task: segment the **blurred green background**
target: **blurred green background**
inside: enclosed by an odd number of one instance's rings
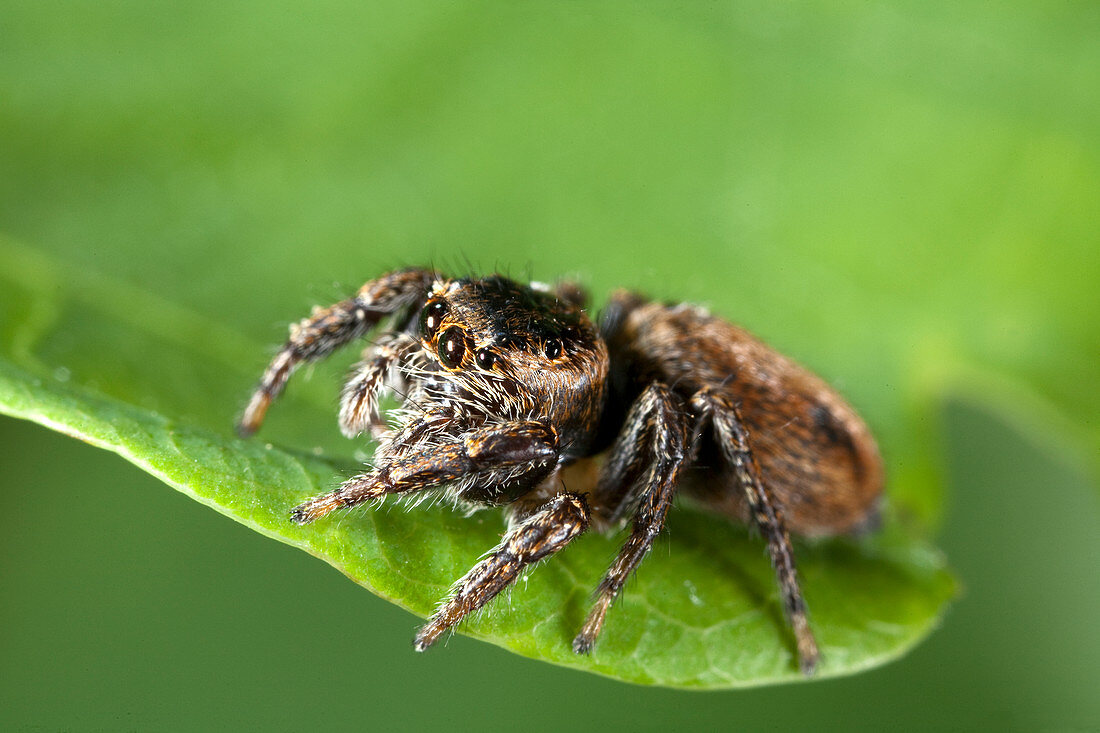
[[[936,531],[965,588],[941,630],[901,662],[851,679],[733,693],[696,694],[637,688],[532,662],[460,637],[428,656],[407,650],[415,620],[307,556],[235,525],[111,456],[28,424],[0,421],[5,512],[0,522],[0,727],[53,729],[336,728],[380,725],[605,729],[721,725],[744,727],[1088,728],[1100,725],[1095,689],[1100,667],[1100,513],[1097,506],[1100,388],[1097,286],[1100,282],[1100,7],[1093,3],[981,5],[925,2],[879,4],[659,3],[263,3],[0,3],[0,250],[30,251],[93,283],[121,330],[108,336],[60,323],[49,355],[82,385],[225,432],[285,323],[394,266],[427,262],[456,271],[497,269],[544,279],[578,275],[599,299],[618,285],[711,305],[826,375],[862,410],[881,439],[898,523]],[[163,317],[166,343],[213,327],[226,377],[158,385],[155,370],[94,351],[96,337],[108,344]],[[273,414],[268,439],[352,454],[326,415]],[[332,404],[337,366],[300,387],[289,403]],[[200,399],[189,413],[188,393],[208,389],[222,400]]]

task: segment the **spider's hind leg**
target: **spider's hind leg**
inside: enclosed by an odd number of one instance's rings
[[[315,308],[311,316],[291,326],[289,338],[269,365],[238,424],[238,433],[243,436],[251,435],[260,427],[270,403],[280,394],[292,373],[301,363],[325,357],[338,348],[362,336],[386,316],[398,313],[425,301],[436,273],[423,269],[410,269],[391,273],[365,284],[356,295],[325,308]]]
[[[698,454],[708,423],[712,429],[723,459],[734,470],[739,486],[745,497],[753,521],[766,541],[782,597],[784,610],[795,635],[801,671],[806,675],[812,674],[819,659],[819,651],[808,621],[806,606],[798,580],[790,538],[777,501],[761,477],[761,472],[752,450],[750,437],[736,406],[720,394],[704,389],[692,398],[692,407],[698,417],[693,440],[692,455]]]

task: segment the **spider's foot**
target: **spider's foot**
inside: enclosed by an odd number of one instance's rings
[[[419,652],[423,652],[433,645],[448,627],[442,626],[433,619],[419,629],[414,640],[413,646],[415,651]]]
[[[307,501],[291,510],[290,515],[291,521],[299,525],[309,523],[324,516],[335,509],[343,505],[341,497],[333,492]]]
[[[796,639],[800,670],[804,676],[809,677],[813,675],[820,658],[820,652],[813,634],[810,628],[804,605],[800,602],[790,611],[790,620]]]
[[[575,637],[572,644],[573,651],[577,654],[581,654],[586,655],[590,653],[595,643],[595,639],[587,637],[583,632]]]
[[[812,658],[808,659],[800,659],[800,670],[803,675],[807,677],[812,677],[816,670],[817,662],[817,658]]]
[[[601,589],[593,606],[583,626],[573,641],[572,647],[575,654],[590,654],[601,632],[606,614],[614,599],[616,593]]]
[[[820,658],[820,653],[813,636],[809,634],[807,625],[805,634],[798,637],[798,650],[800,671],[804,676],[809,677],[813,676]]]
[[[268,390],[261,386],[252,396],[249,403],[236,426],[237,435],[242,438],[248,438],[258,430],[262,423],[272,400],[272,396]]]

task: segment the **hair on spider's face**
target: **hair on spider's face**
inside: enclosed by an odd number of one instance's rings
[[[570,356],[593,348],[597,337],[578,302],[560,299],[551,292],[521,286],[501,276],[476,280],[455,280],[437,283],[419,315],[419,334],[424,347],[445,369],[452,370],[475,367],[484,371],[503,368],[509,364],[522,364],[526,367],[552,367]]]

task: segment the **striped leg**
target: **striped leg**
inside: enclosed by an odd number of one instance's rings
[[[238,424],[238,433],[243,437],[250,435],[260,427],[270,403],[281,393],[291,375],[301,363],[325,357],[338,348],[364,335],[384,317],[418,305],[425,299],[436,274],[429,270],[411,269],[391,273],[365,284],[356,295],[326,308],[315,308],[311,316],[291,326],[289,339],[272,360]]]
[[[819,651],[808,621],[806,606],[798,580],[790,538],[777,502],[761,478],[760,470],[752,451],[750,437],[736,406],[717,394],[703,390],[694,396],[692,405],[700,420],[695,434],[698,442],[708,421],[711,425],[723,457],[733,468],[746,498],[753,519],[767,543],[768,552],[776,573],[785,612],[796,638],[801,671],[807,676],[812,674],[819,659]]]

